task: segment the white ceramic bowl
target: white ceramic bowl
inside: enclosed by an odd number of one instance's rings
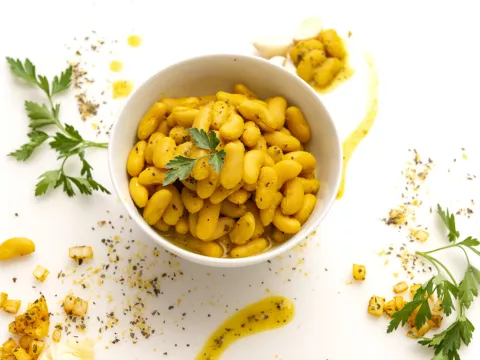
[[[113,126],[109,147],[109,167],[114,187],[132,219],[155,241],[170,252],[184,258],[200,264],[219,267],[239,267],[260,263],[278,256],[295,246],[315,229],[328,212],[336,196],[341,176],[341,148],[337,132],[330,116],[314,90],[298,77],[284,69],[266,60],[256,57],[241,55],[209,55],[189,59],[175,64],[156,73],[133,93],[120,113]],[[175,245],[159,234],[143,220],[130,197],[128,187],[129,181],[126,169],[127,157],[136,140],[137,127],[142,116],[154,103],[163,97],[180,97],[213,94],[221,90],[230,92],[236,83],[243,83],[263,98],[278,95],[285,97],[290,105],[298,106],[303,112],[311,128],[312,138],[307,147],[317,160],[317,177],[321,183],[320,191],[317,196],[319,200],[312,214],[300,231],[284,243],[256,256],[238,259],[205,257],[185,250]]]

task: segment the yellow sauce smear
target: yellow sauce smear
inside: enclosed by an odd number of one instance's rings
[[[110,67],[109,65],[111,71],[114,72],[120,72],[123,68],[123,64],[122,62],[117,60],[113,60],[112,62],[111,60]]]
[[[366,54],[365,55],[368,66],[369,72],[368,98],[367,107],[367,112],[363,120],[357,127],[344,141],[342,145],[343,155],[342,177],[339,190],[337,194],[337,199],[340,199],[344,194],[345,189],[346,171],[349,160],[357,147],[363,139],[369,132],[373,125],[378,112],[378,76],[374,62],[370,55]]]
[[[142,38],[140,36],[136,35],[132,35],[128,37],[127,41],[130,46],[134,47],[138,47],[140,46],[142,42]]]
[[[343,61],[342,59],[343,64],[342,68],[336,76],[332,80],[328,85],[324,87],[320,87],[313,82],[312,86],[318,93],[324,94],[329,93],[336,89],[340,85],[347,80],[353,76],[355,72],[353,68],[349,65],[348,60],[348,53]]]
[[[224,351],[233,343],[241,338],[261,332],[278,328],[288,324],[292,319],[294,315],[294,304],[289,300],[280,296],[272,296],[250,305],[242,309],[224,322],[210,337],[195,360],[218,360]]]
[[[114,99],[126,97],[130,94],[133,88],[133,84],[131,81],[125,80],[118,80],[113,83],[113,97]]]

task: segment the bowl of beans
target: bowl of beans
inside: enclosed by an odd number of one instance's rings
[[[207,55],[186,60],[163,69],[149,79],[133,93],[120,113],[113,127],[109,149],[109,167],[114,187],[132,219],[155,241],[171,253],[200,264],[221,267],[237,267],[251,265],[271,259],[292,248],[314,231],[329,210],[336,196],[341,176],[341,145],[333,122],[317,94],[303,80],[280,67],[260,58],[242,55]]]

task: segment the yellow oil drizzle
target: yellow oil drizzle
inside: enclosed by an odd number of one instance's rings
[[[130,94],[133,88],[133,84],[131,81],[125,80],[118,80],[113,83],[113,97],[114,99],[126,97]]]
[[[111,60],[110,67],[109,65],[111,71],[114,72],[120,72],[123,68],[123,64],[122,62],[117,60],[113,60],[112,62]]]
[[[250,305],[242,309],[224,322],[211,336],[207,341],[195,360],[218,360],[222,354],[232,343],[241,338],[264,331],[281,327],[289,323],[292,319],[294,315],[294,304],[289,300],[280,296],[272,296]]]
[[[134,47],[138,47],[140,46],[142,42],[142,38],[140,36],[136,35],[132,35],[128,37],[127,41],[130,46]]]
[[[342,145],[343,155],[342,177],[339,190],[337,194],[337,199],[339,199],[343,196],[345,189],[345,182],[347,165],[352,155],[357,147],[363,139],[369,132],[373,125],[378,112],[378,74],[376,70],[373,58],[369,55],[365,54],[366,59],[369,71],[368,100],[367,103],[367,112],[363,120],[357,127],[344,141]]]

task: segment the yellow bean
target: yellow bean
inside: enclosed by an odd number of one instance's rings
[[[261,167],[260,174],[256,188],[255,199],[256,206],[260,209],[266,209],[271,206],[274,200],[277,190],[278,176],[275,169],[271,167]]]
[[[199,101],[199,106],[205,105],[216,100],[216,94],[212,94],[208,95],[200,96],[198,97]]]
[[[210,197],[209,200],[214,204],[218,204],[220,203],[233,193],[240,189],[243,185],[243,183],[241,183],[231,189],[226,189],[221,185],[218,186]]]
[[[274,131],[277,125],[276,121],[272,114],[268,108],[259,103],[254,100],[246,100],[239,105],[237,109],[243,117],[256,123],[265,131]]]
[[[148,200],[149,194],[147,188],[139,183],[137,177],[132,177],[129,183],[129,191],[133,201],[140,208],[142,208],[146,206]]]
[[[235,84],[234,89],[234,94],[241,94],[246,96],[247,98],[252,99],[258,99],[258,96],[253,92],[246,86],[242,84]]]
[[[277,243],[281,243],[285,241],[286,239],[286,237],[284,233],[279,230],[275,228],[272,233],[271,238]]]
[[[285,134],[276,130],[275,132],[265,133],[264,136],[266,141],[269,146],[277,146],[285,152],[298,151],[301,145],[299,140],[293,136]]]
[[[258,179],[261,167],[263,166],[265,158],[265,152],[260,150],[250,150],[245,154],[244,159],[244,165],[243,178],[245,183],[252,184],[256,183]]]
[[[170,225],[166,224],[163,220],[164,219],[160,219],[158,222],[153,225],[152,226],[156,229],[162,232],[168,232],[170,229]]]
[[[169,204],[165,210],[162,217],[166,224],[171,225],[176,225],[176,224],[182,216],[184,212],[184,206],[181,195],[178,189],[173,185],[169,185],[165,187],[162,186],[158,189],[165,189],[169,191],[172,195],[171,200]]]
[[[167,107],[163,103],[157,102],[152,106],[142,118],[138,127],[137,135],[140,140],[145,140],[149,138],[156,130],[161,122],[164,118],[167,111]]]
[[[297,178],[292,178],[294,179],[287,180],[284,185],[284,196],[281,203],[281,208],[282,212],[286,215],[292,215],[296,213],[301,209],[304,202],[304,191],[303,184],[301,180]]]
[[[189,226],[188,215],[186,212],[182,217],[175,225],[175,229],[178,234],[184,235],[188,233],[189,231]]]
[[[175,150],[175,156],[181,155],[182,156],[189,157],[193,146],[193,144],[191,141],[187,141],[182,144],[178,145]]]
[[[239,218],[245,214],[247,210],[247,208],[245,204],[234,204],[231,202],[227,200],[221,202],[221,208],[220,213],[225,216],[227,216],[233,218]]]
[[[227,120],[224,122],[220,128],[220,134],[222,139],[229,141],[233,141],[238,139],[242,135],[244,128],[244,123],[243,118],[234,111],[232,111],[229,115]]]
[[[278,131],[286,135],[290,135],[291,136],[292,134],[287,128],[283,127]]]
[[[319,87],[323,87],[329,85],[340,71],[343,65],[340,60],[334,57],[331,57],[326,59],[320,67],[315,71],[314,79],[316,83]]]
[[[171,128],[172,128],[177,125],[175,118],[173,113],[169,115],[166,119],[167,125]]]
[[[176,124],[183,127],[187,128],[192,127],[194,120],[197,116],[199,114],[199,110],[186,107],[176,107],[167,119],[167,123],[170,118],[172,118],[171,123],[170,121],[169,126],[173,126]],[[170,124],[173,122],[173,125]]]
[[[212,235],[207,241],[212,241],[217,240],[226,235],[231,231],[235,224],[235,220],[233,218],[227,217],[220,217],[216,226],[215,230]]]
[[[202,158],[196,162],[193,170],[191,176],[197,181],[205,179],[208,177],[212,170],[211,166],[208,162],[208,158]],[[197,158],[203,156],[209,153],[209,151],[204,149],[199,148],[193,145],[191,152],[191,158]]]
[[[202,107],[199,111],[198,115],[195,118],[193,122],[192,127],[200,130],[204,130],[207,134],[209,132],[210,126],[212,120],[211,115],[212,106],[206,106]]]
[[[254,239],[258,237],[263,234],[265,230],[260,219],[259,211],[258,209],[252,200],[248,200],[245,204],[247,208],[247,211],[253,214],[255,218],[255,229],[251,238]]]
[[[263,166],[272,167],[275,165],[275,162],[270,155],[266,152],[264,152],[265,156],[264,157],[264,161]]]
[[[211,171],[208,177],[205,179],[198,181],[197,186],[197,194],[201,199],[205,199],[210,197],[214,192],[218,185],[220,180],[220,174],[214,171]]]
[[[167,163],[175,157],[176,143],[172,138],[168,137],[164,137],[158,141],[157,145],[155,148],[153,155],[153,161],[154,165],[158,168],[164,168]]]
[[[199,211],[203,206],[203,199],[202,199],[198,196],[196,192],[190,190],[186,187],[183,187],[181,192],[181,196],[183,203],[185,207],[189,213],[195,213]],[[197,185],[197,190],[198,188],[198,183]]]
[[[312,50],[316,49],[324,51],[324,46],[320,40],[316,39],[307,39],[309,40],[304,40],[299,42],[294,46],[290,52],[290,56],[296,66],[302,60],[305,55],[306,54]]]
[[[297,220],[288,216],[284,215],[280,209],[281,208],[277,208],[277,209],[274,216],[273,223],[276,228],[284,233],[288,234],[292,234],[296,233],[300,230],[301,226],[300,222]]]
[[[247,211],[236,223],[232,230],[230,231],[229,236],[231,242],[237,245],[242,245],[246,243],[252,236],[254,232],[255,228],[255,218],[253,214]]]
[[[212,117],[211,128],[215,130],[219,130],[222,125],[227,121],[230,111],[229,105],[224,101],[216,101],[213,105],[212,109],[212,113],[211,115]]]
[[[337,58],[341,60],[345,57],[346,51],[342,40],[334,29],[328,29],[323,31],[319,34],[318,38],[324,46],[327,53],[331,56]]]
[[[187,246],[194,251],[199,253],[202,255],[210,257],[219,258],[223,257],[224,251],[222,246],[216,242],[204,242],[200,240],[196,239],[187,239]]]
[[[235,204],[243,204],[250,198],[251,194],[251,193],[242,188],[240,189],[228,196],[227,200]]]
[[[303,204],[301,208],[298,212],[294,214],[294,218],[298,220],[302,226],[306,221],[307,221],[315,207],[317,199],[316,198],[313,194],[307,194],[304,196],[304,200]]]
[[[314,74],[315,69],[323,63],[326,59],[326,55],[324,51],[319,49],[315,49],[304,55],[304,56],[298,65],[297,70],[297,75],[309,84],[312,81]]]
[[[231,250],[230,255],[233,258],[242,258],[256,255],[265,251],[269,246],[269,242],[264,238],[257,238],[243,245],[236,247]]]
[[[297,162],[292,160],[283,160],[277,163],[273,167],[276,172],[278,177],[277,186],[277,191],[281,188],[286,181],[294,178],[298,176],[302,169],[301,165]]]
[[[270,111],[274,119],[275,119],[276,125],[275,129],[277,130],[281,129],[284,125],[285,119],[285,112],[287,108],[287,102],[285,98],[279,96],[271,98],[267,103],[268,103],[268,108]]]
[[[35,251],[35,245],[33,241],[26,238],[15,237],[7,240],[0,244],[0,260],[6,260],[17,257],[22,256],[29,255]]]
[[[196,231],[196,237],[202,240],[206,240],[210,238],[213,234],[216,228],[219,219],[221,204],[212,204],[209,200],[205,200],[204,205],[198,214],[198,221]]]
[[[223,101],[230,105],[237,106],[241,105],[240,104],[248,99],[245,95],[239,94],[235,94],[227,93],[222,91],[218,91],[220,92],[217,92],[216,97],[217,101]]]
[[[256,144],[252,147],[249,149],[255,150],[259,150],[266,151],[267,149],[267,145],[264,135],[260,136]]]
[[[300,177],[299,178],[302,182],[304,189],[304,193],[307,194],[316,194],[318,191],[320,187],[320,183],[317,179],[311,178],[313,179],[307,179]]]
[[[260,209],[260,219],[262,223],[262,225],[266,227],[266,226],[270,225],[273,220],[275,212],[281,201],[283,197],[281,193],[280,192],[276,192],[273,201],[269,207],[265,209]]]
[[[226,143],[224,139],[220,136],[220,131],[216,130],[214,130],[214,132],[216,136],[220,141],[216,148],[217,151],[223,150]]]
[[[186,179],[181,181],[183,185],[189,189],[190,190],[196,192],[197,190],[197,186],[198,182],[194,178],[190,177]]]
[[[179,107],[196,108],[199,106],[200,102],[199,98],[193,97],[185,97],[181,98],[165,98],[160,101],[165,104],[167,108],[167,114],[170,114],[173,110],[174,108]]]
[[[162,216],[169,204],[172,199],[172,194],[169,190],[163,189],[156,192],[148,201],[144,210],[143,215],[144,220],[150,225],[153,225],[159,221],[162,217]]]
[[[220,183],[226,190],[231,189],[235,187],[239,184],[243,177],[244,163],[244,155],[245,151],[244,146],[241,142],[237,141],[226,144],[225,149],[226,154],[224,160],[224,164],[221,170],[220,175]]]
[[[149,164],[153,165],[153,156],[154,150],[159,140],[166,136],[163,133],[159,132],[154,132],[150,137],[147,143],[147,145],[144,153],[145,161]]]
[[[157,132],[163,133],[166,136],[168,136],[171,129],[171,128],[166,120],[162,120],[159,125],[156,131]]]
[[[189,213],[188,217],[189,231],[192,236],[196,238],[196,231],[198,220],[198,212],[196,213]]]
[[[267,102],[257,99],[250,99],[254,102],[264,107],[264,108],[268,108],[268,106]]]
[[[314,156],[310,153],[305,151],[294,151],[284,155],[284,159],[287,160],[287,159],[296,161],[297,162],[302,166],[302,172],[308,173],[314,171],[316,167],[316,160]]]
[[[157,185],[162,184],[165,178],[165,175],[167,171],[166,169],[161,169],[154,167],[156,166],[151,166],[149,167],[148,167],[140,173],[138,177],[138,181],[140,184],[145,186],[150,185]]]
[[[243,185],[243,189],[247,190],[245,191],[251,192],[255,191],[256,187],[256,183],[254,184],[248,184],[244,183]]]
[[[282,160],[283,160],[284,156],[283,151],[277,146],[270,146],[267,150],[267,152],[271,157],[274,161],[276,163],[277,163]]]
[[[128,157],[127,164],[127,171],[130,176],[138,176],[143,169],[145,164],[145,150],[147,145],[146,141],[142,140],[137,142],[131,151]]]
[[[305,143],[309,141],[311,137],[311,131],[309,126],[302,112],[298,107],[292,106],[286,110],[286,124],[294,137],[296,137],[301,143]]]
[[[190,135],[188,130],[185,128],[181,126],[175,126],[170,130],[169,137],[172,138],[175,142],[177,146],[186,142],[190,139]]]
[[[258,127],[253,121],[247,121],[246,123],[245,121],[243,133],[241,137],[242,142],[247,146],[250,147],[254,146],[257,142],[261,135],[260,129]]]

